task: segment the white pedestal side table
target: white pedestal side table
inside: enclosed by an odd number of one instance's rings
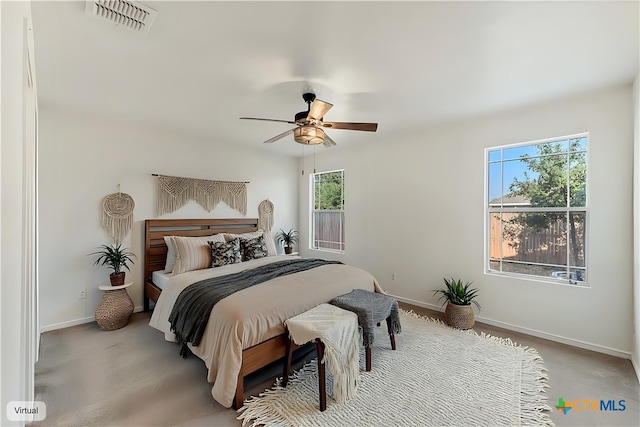
[[[105,331],[116,330],[126,326],[134,309],[134,305],[126,289],[126,288],[133,284],[131,282],[118,286],[104,285],[97,288],[105,292],[104,293],[96,310],[95,315],[95,319],[100,328]]]

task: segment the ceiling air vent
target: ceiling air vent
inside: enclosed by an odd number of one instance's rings
[[[86,13],[105,19],[117,25],[135,32],[147,34],[157,15],[157,11],[137,2],[129,0],[86,0],[86,4],[85,9]]]

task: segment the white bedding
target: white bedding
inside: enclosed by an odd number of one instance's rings
[[[152,272],[152,282],[158,287],[162,290],[165,289],[166,284],[167,284],[171,277],[173,277],[171,273],[164,273],[163,271],[159,270],[160,271],[156,271]]]
[[[242,361],[242,350],[284,333],[283,322],[320,304],[328,302],[335,297],[350,292],[354,289],[363,289],[382,292],[374,277],[369,273],[356,267],[339,264],[331,264],[274,279],[237,292],[218,302],[212,311],[200,345],[196,347],[189,345],[190,350],[204,361],[209,371],[208,381],[213,382],[212,395],[218,402],[227,407],[232,405]],[[176,341],[168,320],[174,304],[181,291],[189,285],[207,278],[230,274],[274,262],[296,258],[289,256],[275,256],[209,269],[192,271],[174,276],[168,281],[158,300],[149,325],[164,332],[166,340]]]

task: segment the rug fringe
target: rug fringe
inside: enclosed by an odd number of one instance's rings
[[[521,409],[520,418],[523,425],[548,426],[554,426],[550,416],[552,409],[546,402],[546,398],[544,394],[549,387],[548,380],[548,372],[543,365],[543,359],[535,349],[526,347],[519,346],[523,351],[521,370],[522,379],[520,384],[531,384],[530,388],[521,388]]]
[[[279,413],[275,411],[271,401],[278,398],[278,393],[294,387],[299,383],[303,382],[310,376],[316,373],[317,357],[290,375],[287,388],[281,386],[282,382],[282,377],[278,377],[275,382],[274,386],[268,389],[256,396],[252,396],[244,401],[243,406],[236,411],[240,415],[236,418],[242,421],[242,427],[248,426],[253,427],[266,424],[269,425],[282,425],[282,418]]]

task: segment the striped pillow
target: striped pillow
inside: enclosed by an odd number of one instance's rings
[[[176,262],[173,271],[174,275],[194,270],[210,268],[211,260],[211,250],[208,242],[220,242],[224,243],[225,239],[223,233],[210,236],[194,237],[188,237],[174,236],[174,240],[176,251]]]
[[[264,234],[264,238],[267,249],[267,256],[276,256],[277,252],[275,243],[273,235],[269,231],[265,231]]]
[[[164,273],[172,273],[175,266],[177,253],[176,252],[174,238],[176,236],[164,236],[164,240],[167,247],[167,254],[165,266]]]
[[[233,234],[225,233],[225,238],[228,242],[236,238],[243,240],[253,239],[258,237],[263,236],[267,250],[267,256],[276,256],[277,252],[274,239],[270,232],[261,230],[257,230],[259,231],[240,234]]]

